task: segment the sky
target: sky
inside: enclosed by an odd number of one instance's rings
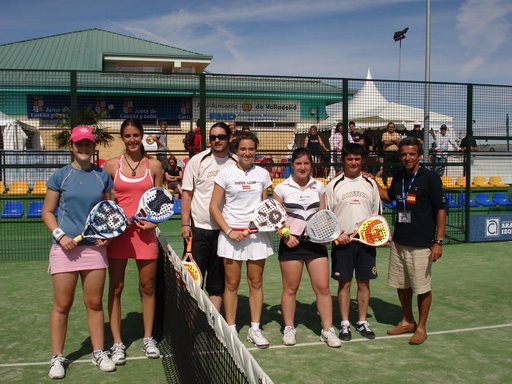
[[[365,78],[369,68],[374,79],[425,80],[426,0],[245,0],[241,1],[155,0],[144,2],[133,0],[116,1],[23,0],[3,2],[0,17],[0,44],[93,28],[103,29],[213,56],[213,60],[207,70],[214,73],[359,78]],[[463,82],[512,85],[512,0],[431,0],[430,81]],[[409,27],[401,46],[393,40],[393,33]]]

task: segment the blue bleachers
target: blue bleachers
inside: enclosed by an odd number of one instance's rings
[[[445,196],[449,208],[454,208],[461,207],[463,206],[462,199],[457,199],[457,194],[451,193],[446,193]]]
[[[462,206],[465,206],[466,200],[466,195],[464,194],[460,194],[459,199]],[[470,195],[469,206],[470,207],[478,207],[479,205],[479,204],[475,202],[471,196]]]
[[[512,200],[508,201],[506,196],[505,193],[499,192],[495,192],[497,193],[493,193],[493,195],[492,202],[500,206],[512,206]],[[509,198],[510,199],[512,199],[512,194],[511,194]]]
[[[4,206],[3,208],[1,217],[4,218],[22,218],[24,213],[24,207],[22,202],[20,201],[7,201]]]
[[[497,205],[497,204],[492,202],[489,197],[487,193],[477,193],[475,196],[475,202],[480,205],[486,207],[493,207]]]
[[[175,199],[174,202],[174,209],[173,207],[174,214],[181,214],[181,200],[179,199]]]
[[[32,201],[29,205],[27,213],[27,218],[40,218],[41,216],[42,209],[43,205],[43,201]]]

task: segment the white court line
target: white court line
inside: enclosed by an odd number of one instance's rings
[[[428,336],[459,333],[476,331],[494,329],[508,327],[512,327],[512,323],[508,323],[506,324],[501,324],[486,326],[454,329],[452,330],[428,332]],[[48,365],[50,361],[45,361],[43,362],[21,363],[12,363],[0,364],[0,368],[23,367],[44,365]],[[324,345],[324,342],[318,341],[319,342],[299,343],[294,346],[288,346],[280,345],[270,346],[268,349],[294,348],[320,345]],[[411,332],[406,334],[377,337],[373,340],[384,340],[389,339],[411,337]],[[357,338],[347,342],[343,342],[343,344],[348,344],[356,342],[367,342],[374,341],[364,338]],[[69,363],[87,363],[92,364],[92,363],[90,358],[77,360],[69,360]],[[144,356],[139,356],[135,357],[127,357],[127,360],[144,360],[148,358]],[[261,350],[255,347],[249,347],[248,350],[252,351]]]

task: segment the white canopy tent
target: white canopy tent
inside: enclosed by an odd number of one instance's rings
[[[354,121],[359,129],[382,129],[386,127],[388,122],[393,122],[398,126],[402,126],[409,130],[413,129],[415,122],[420,122],[422,126],[425,116],[424,109],[403,104],[388,101],[378,89],[372,79],[370,69],[368,69],[367,80],[361,88],[348,103],[348,117],[350,121]],[[336,112],[317,125],[320,131],[331,131],[331,139],[334,134],[336,124],[343,121],[343,111],[341,105],[334,105],[330,108],[335,108]],[[449,127],[453,126],[453,117],[439,113],[430,111],[429,116],[431,131],[432,133],[432,128],[445,124]],[[329,179],[334,176],[334,167],[331,167]]]
[[[368,69],[367,80],[361,88],[348,103],[348,116],[349,120],[356,122],[356,126],[361,129],[373,128],[374,129],[384,127],[391,121],[398,125],[402,125],[409,130],[413,128],[414,122],[423,122],[424,118],[424,109],[388,101],[377,88],[375,84],[372,80],[370,69]],[[319,130],[330,130],[334,131],[334,127],[338,122],[343,121],[343,112],[341,107],[336,109],[337,112],[320,123],[318,125]],[[454,117],[434,112],[429,112],[430,127],[439,127],[442,123],[450,127]]]

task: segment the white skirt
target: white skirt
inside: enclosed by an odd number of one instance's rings
[[[271,234],[267,232],[257,232],[251,234],[243,240],[239,242],[229,239],[227,235],[223,232],[220,232],[218,242],[218,256],[229,259],[245,261],[250,260],[257,260],[266,259],[274,253],[272,245],[272,241]]]

